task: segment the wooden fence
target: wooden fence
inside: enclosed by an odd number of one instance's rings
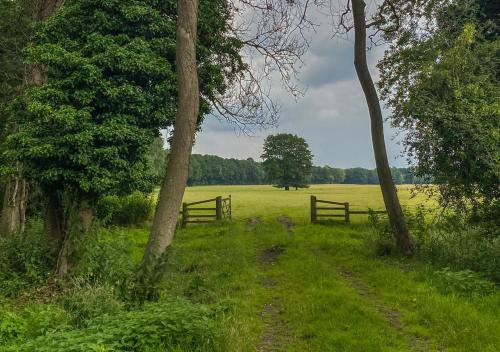
[[[350,223],[350,214],[368,214],[372,213],[377,214],[382,214],[387,212],[385,211],[356,211],[350,210],[349,202],[337,202],[317,199],[317,196],[311,196],[311,222],[315,223],[322,220],[332,220],[332,218],[343,218],[346,223]]]
[[[215,198],[206,200],[189,203],[183,203],[181,214],[181,226],[184,227],[190,223],[209,223],[224,219],[232,219],[232,209],[231,194],[228,197],[224,198],[220,196]],[[213,206],[209,206],[208,204],[213,204]]]

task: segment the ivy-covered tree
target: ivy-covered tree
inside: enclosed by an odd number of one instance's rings
[[[266,139],[264,144],[262,157],[263,159],[263,166],[268,179],[275,187],[287,190],[291,187],[302,188],[308,187],[308,185],[312,171],[312,155],[305,140],[297,135],[283,133],[283,134],[270,135]]]
[[[431,177],[438,187],[443,205],[452,205],[459,209],[496,209],[496,220],[500,219],[500,132],[500,95],[498,58],[500,51],[499,31],[500,27],[498,0],[469,0],[459,2],[430,2],[428,6],[414,9],[421,13],[403,12],[398,21],[402,24],[398,30],[387,35],[392,44],[379,66],[382,74],[380,83],[382,95],[392,110],[392,124],[406,131],[405,145],[411,161],[415,163],[416,176]]]
[[[9,156],[14,160],[23,160],[25,177],[39,183],[49,202],[45,218],[47,230],[60,250],[58,273],[63,274],[70,269],[71,232],[87,229],[92,220],[92,208],[95,201],[104,195],[126,193],[136,190],[151,191],[153,180],[146,155],[160,128],[173,125],[177,109],[177,92],[175,71],[176,1],[172,0],[109,0],[74,0],[69,2],[53,17],[39,26],[35,42],[28,48],[28,61],[43,68],[46,81],[42,86],[30,88],[16,107],[22,114],[19,120],[20,132],[11,136]],[[199,121],[210,109],[210,98],[224,93],[228,83],[243,67],[238,53],[240,42],[227,35],[229,12],[226,1],[203,1],[197,49],[200,78],[200,104]]]

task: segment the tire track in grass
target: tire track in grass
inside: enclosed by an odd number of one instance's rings
[[[400,318],[401,314],[398,310],[388,307],[380,300],[372,289],[362,281],[352,272],[347,270],[341,269],[339,272],[340,276],[355,290],[357,294],[372,304],[380,315],[384,317],[391,327],[397,331],[402,337],[408,341],[408,346],[411,351],[419,352],[430,351],[430,345],[429,341],[407,333],[405,330],[405,325]]]
[[[263,307],[260,313],[264,326],[259,343],[257,347],[257,351],[262,352],[284,351],[290,339],[288,329],[281,316],[284,308],[281,298],[273,296]],[[275,245],[261,251],[258,256],[258,261],[262,266],[266,267],[275,265],[279,257],[285,250],[285,246]],[[261,285],[268,290],[273,291],[275,286],[280,283],[275,277],[267,276],[261,281]],[[286,230],[290,232],[292,225]],[[291,220],[286,223],[291,224]]]

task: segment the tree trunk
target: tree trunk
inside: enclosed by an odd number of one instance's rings
[[[24,179],[17,177],[9,177],[6,182],[4,194],[3,207],[0,222],[0,236],[4,236],[11,233],[24,231],[26,208],[28,189],[28,185]],[[18,162],[18,167],[21,165]]]
[[[413,244],[397,194],[397,191],[393,181],[388,161],[384,138],[383,123],[383,119],[378,96],[371,76],[368,67],[366,57],[366,33],[365,2],[362,0],[352,0],[352,8],[354,20],[355,35],[354,62],[357,74],[365,95],[370,115],[372,140],[379,179],[385,205],[398,247],[406,255],[412,255],[414,250]]]
[[[289,187],[287,184],[285,187],[286,192],[287,191],[289,191]]]
[[[46,241],[49,245],[52,250],[53,255],[57,256],[61,248],[62,243],[64,238],[64,210],[61,202],[56,193],[50,193],[47,197],[47,202],[44,214],[44,233]]]
[[[13,232],[20,232],[24,231],[26,213],[28,197],[28,183],[20,176],[22,168],[22,163],[18,162],[16,166],[19,175],[11,176],[7,179],[6,186],[4,193],[4,202],[2,208],[0,223],[0,235],[6,235]],[[43,21],[52,15],[58,7],[64,3],[64,0],[41,0],[34,6],[33,21]],[[25,65],[24,76],[24,85],[40,85],[43,81],[43,76],[41,70],[37,67],[30,65]],[[18,129],[18,127],[15,123],[10,132],[16,133]]]
[[[58,223],[63,225],[60,232],[61,238],[60,247],[55,272],[57,276],[63,276],[69,273],[73,267],[74,264],[71,258],[74,248],[74,240],[76,236],[84,235],[90,231],[93,219],[93,212],[88,201],[86,200],[81,200],[78,205],[77,209],[70,207],[63,214],[62,218],[58,218]]]
[[[139,286],[152,288],[161,281],[163,272],[164,254],[174,238],[179,212],[188,177],[190,157],[194,140],[199,110],[199,92],[196,53],[198,0],[178,0],[178,12],[176,46],[176,69],[178,84],[178,107],[171,148],[165,178],[161,189],[148,243],[138,273]]]

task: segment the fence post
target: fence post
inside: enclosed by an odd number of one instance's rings
[[[184,202],[182,205],[182,228],[186,227],[188,216],[188,208],[187,203]]]
[[[345,211],[345,222],[348,223],[350,222],[349,204],[348,202],[347,202],[344,203]]]
[[[223,197],[219,196],[217,197],[216,198],[216,219],[218,220],[222,220],[222,198]]]
[[[311,210],[311,222],[313,223],[317,221],[317,217],[316,200],[316,196],[311,196],[311,206],[310,204]]]
[[[230,194],[229,197],[229,219],[232,220],[232,199]]]

